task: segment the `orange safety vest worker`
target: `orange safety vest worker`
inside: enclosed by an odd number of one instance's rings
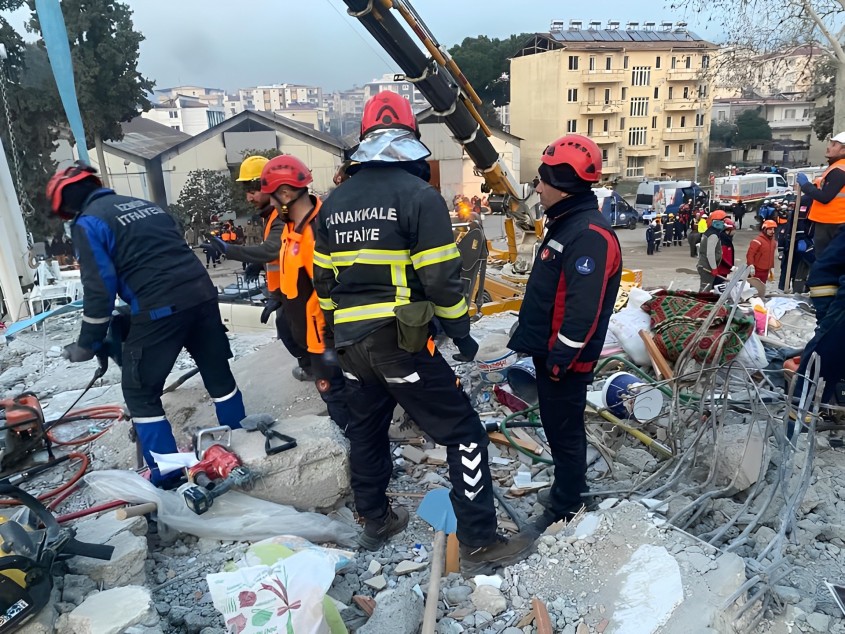
[[[288,302],[298,305],[294,309],[285,311],[291,321],[300,322],[303,312],[307,351],[313,354],[322,354],[325,349],[324,334],[325,320],[313,283],[314,251],[315,241],[312,223],[319,213],[321,202],[318,198],[311,196],[315,208],[295,227],[293,222],[286,222],[282,235],[282,244],[280,252],[280,290]]]
[[[280,261],[278,258],[265,264],[265,272],[267,288],[269,292],[277,291],[280,287]],[[265,219],[263,238],[266,241],[267,240],[274,222],[278,217],[278,211],[275,208]]]
[[[809,219],[814,222],[828,224],[836,224],[845,223],[845,189],[843,189],[827,204],[820,203],[818,200],[814,200],[810,209],[809,215]],[[817,187],[821,189],[827,176],[835,169],[845,170],[845,159],[839,159],[828,167],[822,175],[814,183]]]

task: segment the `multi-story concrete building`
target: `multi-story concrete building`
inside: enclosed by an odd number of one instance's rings
[[[430,106],[423,95],[417,88],[415,84],[404,80],[391,73],[383,75],[380,79],[374,79],[363,86],[365,101],[377,93],[384,91],[391,91],[401,95],[410,101],[415,111],[419,111]]]
[[[211,88],[189,85],[157,89],[153,91],[157,101],[162,102],[175,99],[180,96],[191,97],[210,106],[222,106],[226,95],[224,90],[216,88]]]
[[[536,33],[511,60],[510,132],[521,138],[521,180],[530,180],[536,172],[541,154],[548,142],[568,132],[584,134],[596,141],[602,150],[604,177],[636,179],[651,177],[693,178],[699,165],[704,169],[709,132],[712,97],[707,74],[711,58],[717,47],[687,30],[685,23],[630,23],[623,29],[618,21],[583,23],[573,19],[568,25],[554,20],[548,33]]]
[[[366,100],[364,88],[357,87],[351,89],[332,93],[327,101],[327,108],[330,132],[339,138],[343,138],[360,129],[360,124],[363,112],[363,107]]]
[[[267,112],[273,112],[287,108],[294,104],[321,107],[323,99],[321,87],[290,84],[278,84],[246,88],[238,90],[238,97],[243,104],[252,104],[251,108],[244,105],[244,109],[252,109]]]
[[[749,91],[762,95],[776,95],[784,93],[810,93],[819,82],[818,71],[819,64],[828,58],[824,50],[817,45],[801,45],[767,53],[733,47],[722,48],[715,56],[712,66],[714,99],[731,98],[741,98]]]
[[[150,110],[142,113],[141,117],[149,119],[178,131],[194,136],[222,122],[226,117],[223,105],[213,105],[194,97],[179,95],[173,98],[152,105]]]

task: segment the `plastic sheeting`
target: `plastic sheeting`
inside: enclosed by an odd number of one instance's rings
[[[301,512],[291,507],[257,499],[236,491],[231,491],[214,500],[213,508],[201,515],[195,514],[187,507],[181,494],[175,491],[160,490],[136,473],[129,471],[105,470],[90,473],[85,476],[85,482],[102,497],[102,501],[123,500],[135,504],[154,502],[158,508],[158,523],[167,528],[205,538],[232,541],[257,541],[285,534],[295,535],[317,543],[330,542],[346,546],[355,544],[356,528],[318,513]]]

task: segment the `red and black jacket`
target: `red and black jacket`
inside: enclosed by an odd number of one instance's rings
[[[515,351],[548,358],[561,372],[591,372],[600,355],[616,299],[622,272],[622,259],[618,240],[607,221],[598,211],[597,199],[591,191],[567,198],[545,211],[548,217],[546,234],[535,259],[520,312],[518,326],[508,346]]]

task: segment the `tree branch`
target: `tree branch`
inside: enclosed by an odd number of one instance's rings
[[[845,64],[845,51],[840,41],[825,25],[821,18],[815,10],[810,0],[800,0],[801,5],[825,37],[830,43],[836,57],[840,63]],[[841,4],[844,0],[838,0]]]

